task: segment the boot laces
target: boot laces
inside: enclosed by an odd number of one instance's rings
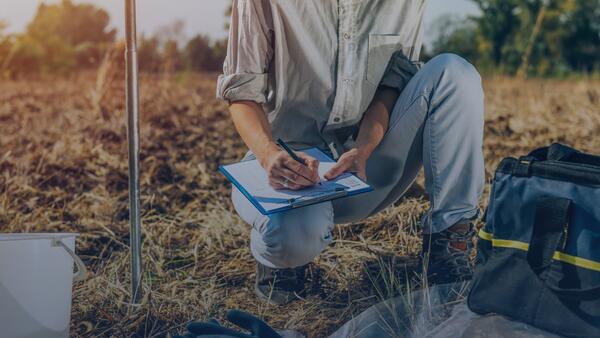
[[[472,238],[474,235],[474,231],[472,228],[465,232],[447,231],[439,235],[442,235],[434,240],[435,245],[442,248],[446,252],[440,257],[444,265],[448,266],[451,273],[458,277],[466,277],[472,275],[472,269],[469,255],[473,246],[472,242]],[[465,247],[459,249],[459,245]]]

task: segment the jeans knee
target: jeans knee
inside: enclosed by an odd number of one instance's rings
[[[439,80],[437,87],[437,91],[441,96],[452,95],[460,105],[453,109],[447,111],[460,120],[465,122],[465,127],[479,125],[483,123],[484,108],[484,96],[481,77],[476,68],[463,58],[455,54],[446,53],[437,56],[430,61],[433,68],[438,72]]]
[[[252,241],[252,250],[255,257],[262,263],[275,268],[292,268],[307,264],[323,251],[332,240],[331,230],[333,226],[333,216],[330,212],[331,206],[325,209],[321,208],[313,208],[313,213],[309,210],[305,213],[290,212],[273,215],[262,228],[264,231],[253,230]]]
[[[278,267],[285,268],[291,268],[301,266],[309,263],[324,250],[331,241],[331,234],[329,230],[327,234],[321,231],[314,231],[311,233],[306,233],[305,236],[298,236],[289,234],[283,237],[279,243],[270,243],[277,246],[276,255],[271,255],[271,257],[278,257],[275,259],[279,260]]]
[[[481,76],[475,67],[465,59],[455,54],[449,53],[444,53],[435,57],[430,61],[442,75],[440,76],[447,76],[452,81],[460,87],[473,87],[473,86],[481,88]]]

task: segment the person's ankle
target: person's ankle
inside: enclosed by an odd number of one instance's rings
[[[448,228],[447,230],[458,233],[466,233],[470,231],[472,227],[472,223],[468,221],[466,222],[464,222],[458,223]]]
[[[264,300],[272,304],[279,305],[285,304],[297,299],[301,299],[300,296],[304,292],[305,272],[307,265],[294,268],[272,268],[257,262],[256,278],[255,287],[255,292],[259,298]]]
[[[427,276],[427,280],[428,284],[442,284],[468,280],[472,277],[472,263],[470,258],[473,248],[474,227],[471,221],[466,222],[461,222],[437,233],[425,234],[423,240],[423,246],[421,256],[423,268]]]

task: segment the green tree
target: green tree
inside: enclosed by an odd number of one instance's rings
[[[582,71],[590,71],[598,67],[600,60],[600,0],[471,0],[481,9],[481,14],[474,18],[476,27],[469,23],[469,18],[464,22],[446,22],[446,27],[451,27],[450,32],[444,32],[443,27],[435,45],[436,51],[455,51],[478,63],[494,70],[514,74],[519,69],[521,74],[548,75],[561,75],[573,70]],[[475,50],[470,46],[469,41],[477,46]]]
[[[114,42],[116,31],[115,29],[109,29],[110,17],[108,13],[103,9],[98,8],[91,4],[75,4],[70,0],[62,0],[60,4],[50,5],[41,3],[34,18],[27,28],[27,34],[37,39],[42,39],[50,35],[58,35],[66,43],[72,46],[77,46],[84,43],[102,44]]]
[[[34,17],[27,27],[26,32],[13,37],[14,42],[9,55],[6,59],[5,66],[15,75],[29,73],[67,73],[78,67],[96,66],[110,46],[114,43],[116,31],[108,28],[110,18],[107,12],[90,4],[75,4],[69,0],[64,0],[59,3],[49,5],[44,3],[40,4]]]
[[[520,75],[532,74],[537,75],[563,74],[566,70],[564,59],[564,52],[560,44],[566,33],[563,20],[566,13],[572,9],[573,0],[527,0],[522,2],[520,9],[521,26],[512,39],[512,44],[515,57],[511,62],[512,70],[519,68]]]
[[[518,7],[522,4],[522,0],[472,0],[477,4],[481,11],[481,16],[476,18],[479,32],[482,38],[479,42],[482,44],[479,47],[481,53],[488,53],[491,59],[496,66],[501,66],[506,57],[507,49],[510,39],[519,29],[521,25],[521,21],[519,17],[520,8]]]
[[[566,32],[560,45],[567,63],[574,70],[589,72],[600,69],[600,0],[582,0],[577,2],[573,11],[567,13],[564,26]]]
[[[434,27],[436,38],[432,45],[432,49],[433,55],[449,52],[455,53],[460,55],[468,60],[472,63],[481,65],[484,61],[478,49],[478,42],[477,22],[472,18],[464,18],[451,15],[444,15],[437,20]]]
[[[28,25],[26,34],[41,44],[48,55],[70,51],[62,57],[73,59],[72,63],[84,67],[96,65],[110,45],[114,43],[116,31],[113,29],[109,29],[110,17],[106,11],[89,4],[75,4],[70,0],[64,0],[58,4],[49,5],[41,3],[33,19]]]
[[[227,46],[226,40],[221,40],[211,43],[210,39],[203,35],[198,35],[189,40],[184,50],[184,56],[186,67],[187,69],[195,71],[216,71],[222,68],[223,60],[224,60]]]
[[[203,35],[197,35],[188,41],[184,51],[184,56],[187,70],[188,69],[196,71],[200,70],[204,70],[208,67],[213,63],[213,52],[211,48],[209,38]]]

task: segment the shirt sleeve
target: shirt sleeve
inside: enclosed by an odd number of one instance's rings
[[[408,83],[420,68],[422,64],[419,62],[409,60],[401,51],[397,51],[392,56],[380,84],[380,86],[390,87],[398,89],[401,93]]]
[[[223,73],[218,77],[217,86],[217,98],[228,101],[249,100],[264,104],[267,100],[266,94],[268,85],[267,76],[269,65],[273,56],[273,36],[272,19],[269,2],[265,0],[233,0],[227,55],[223,67]]]

